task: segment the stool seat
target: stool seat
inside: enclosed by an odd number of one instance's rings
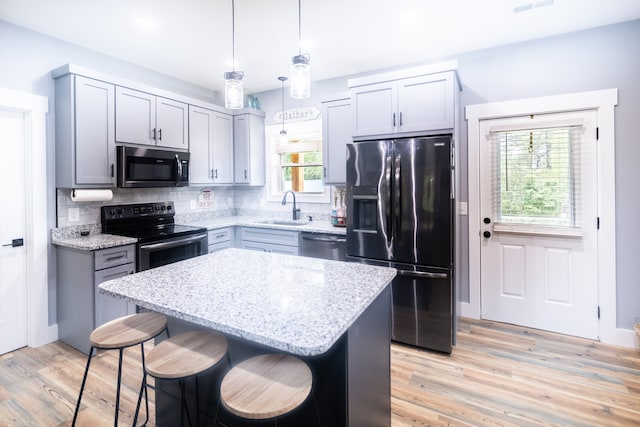
[[[259,420],[264,420],[281,416],[295,409],[303,403],[309,395],[312,387],[312,372],[306,363],[299,359],[289,355],[281,354],[264,354],[247,359],[234,367],[224,376],[220,390],[220,398],[223,405],[228,411],[235,415],[246,419]]]
[[[151,339],[162,332],[166,327],[167,323],[167,319],[164,315],[153,312],[145,312],[126,316],[112,320],[96,328],[90,335],[91,346],[102,349],[117,349],[136,345]]]
[[[146,359],[146,367],[148,374],[156,378],[165,379],[179,379],[198,374],[217,364],[227,353],[227,340],[222,334],[206,331],[193,331],[180,334],[163,341],[151,350]]]

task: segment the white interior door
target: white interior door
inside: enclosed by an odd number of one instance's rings
[[[27,291],[26,268],[26,249],[17,239],[23,239],[25,235],[25,164],[24,160],[25,134],[25,117],[23,113],[0,108],[0,149],[3,154],[3,166],[0,170],[0,206],[4,207],[0,211],[0,355],[27,345]]]
[[[480,121],[480,167],[481,297],[482,318],[594,339],[598,337],[597,174],[595,111],[579,112]]]

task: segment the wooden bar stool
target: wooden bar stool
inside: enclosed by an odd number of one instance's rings
[[[211,331],[192,331],[177,335],[161,342],[150,351],[147,357],[145,373],[137,404],[133,425],[135,426],[137,419],[143,391],[147,387],[146,376],[149,375],[157,379],[170,380],[177,380],[180,386],[181,402],[180,425],[183,426],[183,414],[186,413],[190,426],[191,422],[186,402],[184,381],[190,377],[195,377],[196,395],[196,407],[199,401],[198,382],[197,375],[216,365],[226,356],[228,362],[227,347],[227,340],[222,334]],[[196,408],[196,414],[198,418],[197,425],[199,425],[199,408]]]
[[[225,376],[222,381],[220,391],[220,400],[224,408],[232,414],[242,419],[260,421],[273,420],[277,427],[277,419],[297,409],[311,394],[313,379],[311,370],[307,364],[298,358],[284,354],[264,354],[247,359],[232,368]],[[319,425],[319,419],[314,399],[314,406]]]
[[[119,357],[114,424],[117,427],[118,422],[120,390],[122,370],[123,349],[140,344],[143,373],[145,364],[144,353],[144,342],[155,337],[167,329],[167,318],[162,314],[151,312],[144,313],[134,314],[115,319],[96,328],[90,335],[90,341],[91,345],[74,415],[71,426],[75,425],[94,349],[99,350],[119,350]]]

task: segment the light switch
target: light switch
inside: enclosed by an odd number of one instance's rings
[[[468,203],[466,202],[460,202],[459,205],[459,211],[460,215],[468,215]]]

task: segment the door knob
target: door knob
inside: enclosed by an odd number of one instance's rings
[[[489,224],[491,223],[491,219],[487,217],[486,216],[483,220],[483,221],[485,224]]]
[[[485,231],[484,230],[483,235],[486,238],[490,238],[491,236],[491,232],[487,231]]]

